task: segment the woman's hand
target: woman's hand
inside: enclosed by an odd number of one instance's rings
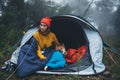
[[[46,60],[48,58],[46,57],[45,57],[40,60]]]

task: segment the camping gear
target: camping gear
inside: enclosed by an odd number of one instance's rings
[[[18,59],[17,62],[18,60],[17,65],[17,72],[16,70],[17,76],[23,78],[21,77],[25,77],[34,73],[36,71],[45,69],[44,68],[44,67],[51,57],[52,53],[56,50],[50,49],[48,49],[48,48],[44,50],[44,53],[42,54],[48,58],[45,60],[40,60],[40,59],[36,53],[37,47],[37,42],[35,38],[33,37],[32,36],[24,46],[23,44],[23,47],[21,49],[19,53]]]
[[[67,50],[67,55],[65,57],[67,63],[74,63],[81,59],[84,55],[86,51],[86,46],[81,46],[80,48],[76,49],[71,48]]]
[[[48,66],[48,68],[56,70],[54,69],[57,69],[64,68],[66,64],[66,59],[65,61],[63,53],[59,51],[55,51],[55,53],[54,51],[50,59],[47,63],[46,66]]]
[[[78,49],[81,46],[85,45],[86,47],[86,51],[84,55],[80,60],[73,64],[69,64],[65,67],[61,69],[55,70],[50,70],[46,71],[42,70],[36,71],[36,73],[43,74],[66,74],[71,75],[69,74],[78,75],[95,75],[101,73],[105,70],[105,66],[102,61],[103,57],[103,41],[97,29],[88,22],[81,18],[76,16],[68,15],[64,15],[60,16],[55,16],[51,17],[52,19],[51,27],[51,31],[55,33],[57,37],[60,42],[65,44],[66,50],[70,48]],[[32,36],[38,29],[37,26],[39,25],[34,25],[34,27],[28,30],[23,37],[21,42],[20,47],[17,48],[13,53],[10,60],[9,61],[15,64],[17,64],[17,63],[19,52],[21,48]]]

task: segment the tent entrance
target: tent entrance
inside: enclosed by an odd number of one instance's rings
[[[74,21],[71,20],[73,19],[56,19],[58,20],[53,20],[52,23],[51,31],[55,33],[57,37],[60,42],[60,43],[64,43],[66,47],[66,49],[71,48],[76,48],[76,49],[82,45],[85,45],[87,41],[86,40],[84,32],[81,25],[78,23]]]
[[[76,49],[83,45],[89,46],[88,45],[88,41],[86,37],[86,35],[84,31],[82,25],[83,27],[83,24],[80,20],[78,21],[71,18],[67,19],[69,18],[59,18],[55,19],[53,18],[52,24],[51,31],[55,33],[57,37],[60,42],[60,43],[64,43],[67,51],[68,48],[74,48]],[[78,71],[78,66],[76,65],[80,64],[79,69],[79,70],[83,70],[89,67],[91,64],[92,63],[91,60],[89,52],[89,50],[87,47],[87,51],[83,58],[77,63],[68,65],[66,69],[65,67],[65,71],[67,69],[74,71]]]

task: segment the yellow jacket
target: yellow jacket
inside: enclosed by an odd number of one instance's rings
[[[34,33],[33,37],[37,40],[38,46],[37,54],[40,59],[44,59],[45,57],[41,52],[42,49],[47,48],[51,46],[52,46],[52,44],[54,41],[56,45],[60,45],[60,44],[57,39],[55,34],[51,32],[47,35],[43,35],[38,31],[35,33]]]

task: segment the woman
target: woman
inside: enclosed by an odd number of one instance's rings
[[[34,34],[33,37],[37,40],[38,44],[38,48],[37,53],[40,59],[44,59],[43,60],[47,58],[41,53],[41,49],[42,51],[43,49],[51,47],[54,43],[56,45],[60,45],[60,44],[57,39],[54,33],[50,32],[50,28],[51,20],[49,17],[47,17],[43,18],[40,22],[40,27],[39,31]]]
[[[40,21],[40,23],[39,30],[33,34],[32,38],[21,48],[20,53],[18,57],[18,65],[17,63],[18,67],[17,74],[19,77],[24,77],[30,75],[36,71],[44,68],[45,65],[50,58],[52,54],[54,51],[54,46],[59,45],[60,45],[60,44],[57,39],[54,33],[50,31],[51,21],[52,21],[51,18],[47,17],[43,18]]]

